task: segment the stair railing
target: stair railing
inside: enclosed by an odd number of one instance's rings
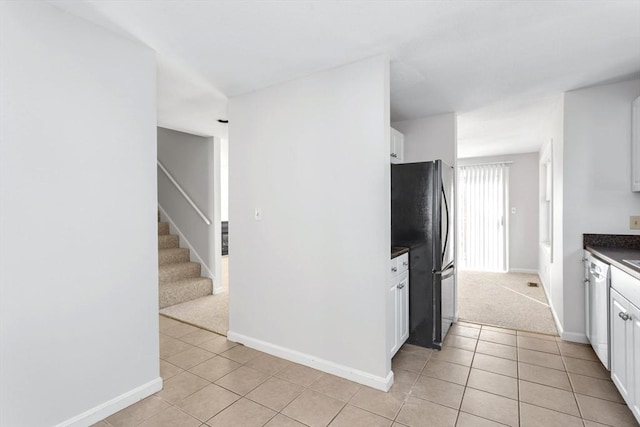
[[[191,206],[201,218],[207,225],[211,225],[212,222],[207,217],[199,208],[195,203],[184,190],[180,185],[159,160],[157,162],[158,166],[161,170],[173,184]]]

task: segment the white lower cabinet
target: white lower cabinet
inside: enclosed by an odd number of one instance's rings
[[[409,307],[409,276],[408,272],[405,272],[400,275],[397,286],[398,292],[397,303],[398,301],[397,316],[399,347],[408,339],[409,333],[409,315],[408,311]]]
[[[631,386],[634,392],[628,403],[637,421],[640,423],[640,308],[639,308],[631,304],[630,309],[632,334],[633,338],[633,345],[631,361],[632,361],[632,370],[634,373]]]
[[[399,349],[400,345],[397,309],[399,302],[399,293],[397,287],[397,281],[393,279],[387,295],[388,309],[390,310],[391,314],[388,321],[390,323],[387,328],[389,336],[388,339],[389,354],[392,358]]]
[[[388,335],[388,348],[389,356],[393,357],[402,345],[408,339],[409,333],[409,282],[408,259],[408,254],[404,254],[392,260],[392,277],[387,296],[387,306],[390,313],[387,329]]]
[[[631,390],[631,356],[633,352],[630,322],[625,319],[628,314],[629,308],[629,302],[616,291],[611,288],[610,299],[610,305],[611,351],[611,377],[625,401],[627,401]]]
[[[612,266],[612,271],[610,299],[611,378],[634,415],[637,421],[640,422],[640,307],[640,281]]]

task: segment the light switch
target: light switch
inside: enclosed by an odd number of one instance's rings
[[[517,208],[513,207],[511,209],[511,214],[516,214],[516,209]]]
[[[640,216],[630,216],[630,229],[636,230],[640,230]]]
[[[255,208],[254,217],[255,221],[261,221],[262,217],[261,210],[261,208]]]

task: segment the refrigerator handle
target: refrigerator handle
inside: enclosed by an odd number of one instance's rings
[[[453,270],[454,268],[454,261],[452,261],[446,265],[442,270],[433,270],[433,274],[438,275],[442,275],[446,274],[448,270]]]
[[[442,185],[441,190],[445,208],[446,218],[447,221],[446,228],[445,240],[442,255],[442,260],[443,262],[445,258],[448,241],[449,233],[449,212],[447,199],[446,194],[444,190],[444,187]]]
[[[454,271],[453,267],[448,273],[442,275],[441,278],[442,281],[448,278],[453,276],[455,271]]]

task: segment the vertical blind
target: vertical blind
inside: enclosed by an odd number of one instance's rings
[[[509,166],[506,162],[495,164],[459,166],[458,186],[459,190],[459,238],[460,246],[459,255],[461,268],[466,270],[493,271],[505,272],[508,268],[507,251],[507,232],[508,178]]]

